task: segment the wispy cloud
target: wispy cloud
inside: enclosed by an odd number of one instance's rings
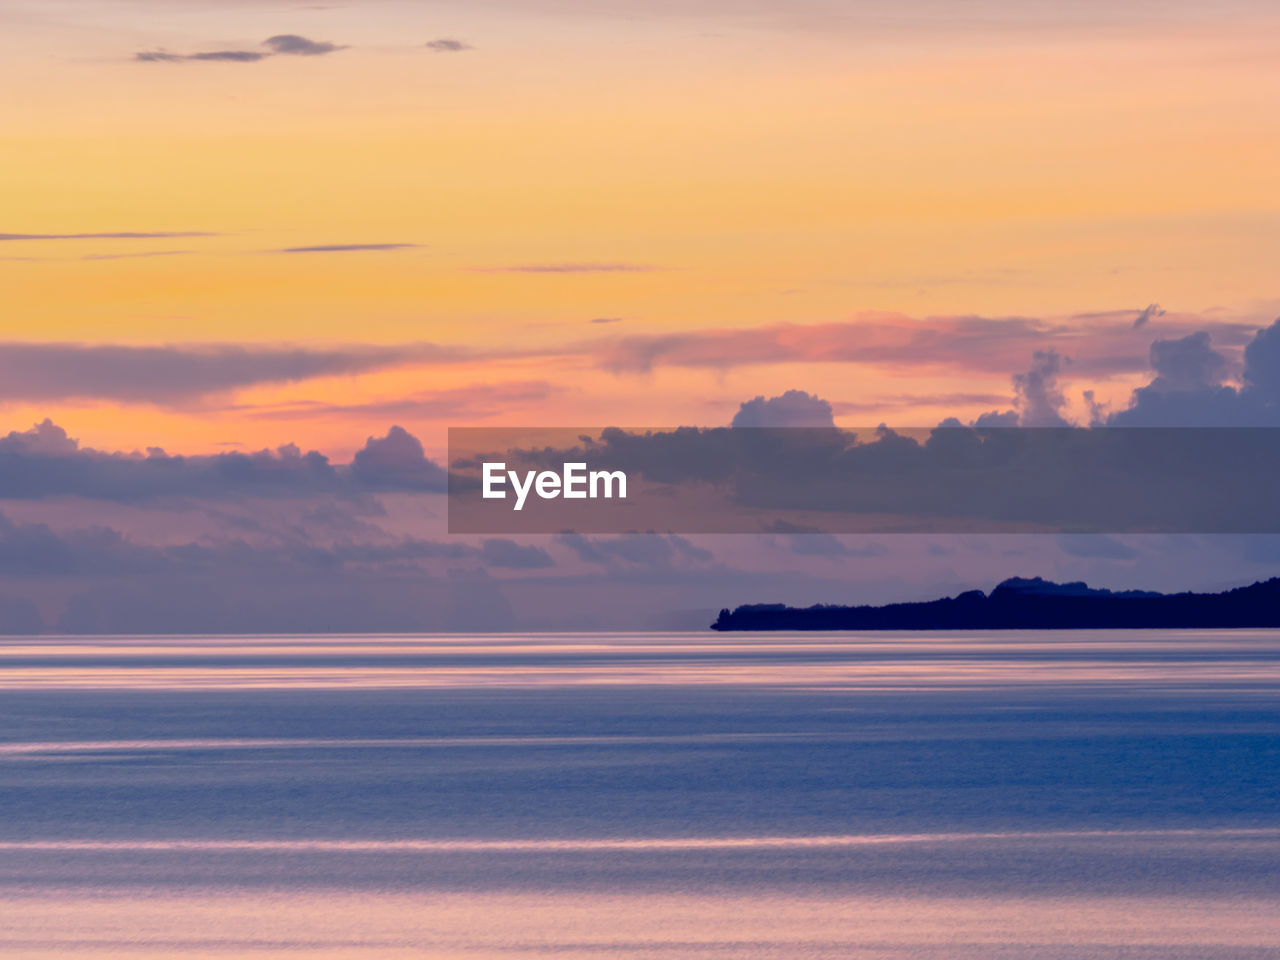
[[[930,407],[956,407],[989,406],[1010,403],[1010,396],[993,393],[975,393],[958,392],[939,394],[901,394],[877,396],[864,401],[831,401],[832,410],[839,415],[878,411],[891,408]]]
[[[53,234],[15,233],[0,233],[0,242],[9,241],[83,240],[98,239],[152,239],[206,237],[217,236],[215,233],[198,231],[154,232],[96,232]]]
[[[437,53],[451,53],[462,52],[474,49],[474,47],[464,41],[453,38],[436,38],[424,44],[425,47]]]
[[[566,262],[536,263],[474,268],[481,272],[498,273],[561,274],[651,272],[662,268],[651,265],[622,262]]]
[[[86,255],[78,259],[88,261],[97,261],[161,257],[186,255],[192,252],[188,250],[162,250],[131,253],[105,254]]]
[[[439,419],[462,420],[482,419],[500,414],[507,408],[545,400],[561,389],[546,381],[532,380],[501,383],[478,383],[456,388],[419,391],[403,398],[355,404],[335,404],[319,402],[306,402],[272,406],[239,405],[229,408],[253,419],[283,421],[340,417],[428,420]]]
[[[1144,326],[1152,319],[1162,316],[1165,312],[1157,303],[1151,303],[1138,314],[1133,323],[1133,328],[1138,329]]]
[[[1023,365],[1034,350],[1053,348],[1072,359],[1072,378],[1088,375],[1100,379],[1146,371],[1149,342],[1144,332],[1132,330],[1132,313],[1122,320],[1083,324],[1029,317],[942,316],[918,318],[888,313],[867,313],[847,322],[819,324],[775,324],[752,328],[708,328],[683,332],[603,338],[580,346],[599,366],[617,373],[644,373],[661,366],[726,370],[744,366],[798,363],[862,363],[897,369],[956,370],[1001,374]],[[1254,323],[1219,322],[1211,324],[1224,343],[1242,347],[1258,328]],[[1163,322],[1169,330],[1194,330],[1207,324],[1201,315],[1166,316]]]
[[[296,34],[280,34],[268,38],[259,45],[266,49],[252,50],[231,49],[189,53],[178,53],[162,50],[140,51],[133,55],[136,62],[168,62],[201,61],[249,63],[257,62],[273,56],[299,56],[310,57],[330,54],[347,48],[341,45],[325,41],[314,41]]]
[[[597,317],[591,319],[588,323],[599,325],[612,324],[622,322],[623,318],[619,317]]]
[[[328,244],[283,248],[271,252],[292,254],[301,253],[367,252],[380,251],[390,251],[417,248],[420,244],[410,243],[346,243],[342,244]]]
[[[265,52],[238,50],[229,50],[205,52],[190,54],[177,54],[165,51],[164,50],[135,52],[134,59],[140,62],[170,62],[193,61],[236,62],[245,63],[259,61],[271,55]]]
[[[325,376],[356,374],[417,363],[454,363],[471,356],[463,349],[424,343],[384,346],[337,346],[327,348],[214,344],[193,344],[142,346],[12,342],[0,344],[0,400],[90,399],[162,405],[188,405],[214,395],[257,384],[295,382]]]

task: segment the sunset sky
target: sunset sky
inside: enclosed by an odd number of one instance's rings
[[[1012,2],[668,0],[272,3],[255,0],[7,0],[0,9],[0,80],[4,85],[0,238],[2,435],[49,419],[87,449],[209,455],[295,444],[341,463],[398,424],[439,461],[451,424],[722,425],[749,399],[799,389],[830,402],[837,424],[923,426],[1028,406],[1014,377],[1048,375],[1051,411],[1082,425],[1127,408],[1133,390],[1153,381],[1151,343],[1209,333],[1194,387],[1241,384],[1244,347],[1280,314],[1280,11],[1266,2],[1056,5]],[[117,503],[13,497],[1,506],[11,522],[119,530],[133,542],[225,542],[229,528]],[[382,523],[378,537],[423,536],[411,505]],[[41,609],[55,617],[68,593],[52,587]]]

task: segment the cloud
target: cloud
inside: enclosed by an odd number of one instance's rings
[[[538,263],[476,268],[481,272],[498,273],[561,274],[653,272],[661,268],[650,265],[620,262],[564,262],[562,263]]]
[[[596,317],[589,320],[589,323],[598,325],[611,324],[622,322],[624,318],[618,317]]]
[[[1271,325],[1259,331],[1255,338],[1244,349],[1243,389],[1265,403],[1280,405],[1280,318]]]
[[[504,537],[483,540],[481,555],[483,562],[490,567],[513,569],[542,569],[554,566],[554,562],[548,553],[540,547],[532,545],[522,545]]]
[[[447,488],[447,473],[425,456],[421,442],[401,427],[393,425],[383,438],[369,437],[363,449],[356,453],[351,465],[351,473],[360,483],[374,489],[433,491],[442,492]]]
[[[52,343],[0,342],[0,400],[42,400],[93,399],[162,405],[181,405],[251,385],[296,382],[317,377],[356,374],[416,363],[453,362],[464,356],[460,350],[425,343],[394,346],[338,346],[330,348],[188,344],[155,346],[94,345],[59,342]]]
[[[0,596],[0,635],[33,635],[41,633],[44,628],[44,621],[38,607],[29,598]]]
[[[1133,322],[1133,329],[1139,329],[1145,326],[1151,319],[1162,316],[1166,313],[1158,304],[1152,303],[1142,310]]]
[[[272,252],[292,254],[309,253],[355,252],[370,251],[390,251],[417,248],[420,244],[408,243],[349,243],[293,247],[280,249]]]
[[[712,554],[683,537],[673,534],[627,534],[611,537],[591,537],[575,533],[556,534],[555,541],[573,551],[582,562],[601,565],[621,564],[657,569],[669,569],[679,560],[696,564],[708,564],[714,559]]]
[[[871,541],[856,545],[851,545],[835,536],[810,527],[795,524],[782,520],[776,520],[765,528],[768,533],[777,535],[793,554],[800,556],[826,557],[835,559],[880,557],[889,553],[889,548],[882,543]]]
[[[228,50],[205,52],[190,54],[176,54],[160,50],[155,51],[141,51],[134,54],[135,62],[169,62],[192,61],[234,62],[247,63],[256,62],[269,57],[269,53],[255,51],[235,50]]]
[[[234,451],[194,456],[170,455],[158,448],[149,448],[146,454],[109,453],[81,447],[63,428],[47,420],[26,431],[0,436],[0,499],[40,499],[63,496],[129,502],[178,497],[204,498],[348,496],[373,492],[437,492],[446,489],[446,472],[424,455],[421,443],[401,427],[392,427],[384,437],[370,437],[349,466],[334,465],[318,451],[303,452],[291,443],[250,453]]]
[[[922,406],[935,407],[943,407],[989,405],[1007,402],[1008,398],[1000,394],[986,393],[955,392],[942,394],[906,394],[882,395],[861,402],[855,401],[832,401],[831,406],[834,413],[842,415],[882,410],[888,408],[906,408]]]
[[[1004,375],[1022,365],[1029,354],[1050,349],[1072,358],[1072,377],[1110,378],[1144,372],[1148,367],[1148,342],[1142,332],[1132,330],[1130,315],[1084,323],[1017,317],[944,316],[918,318],[892,313],[865,313],[848,322],[817,324],[775,324],[750,328],[713,328],[683,332],[603,338],[578,345],[578,349],[601,367],[616,373],[647,373],[661,366],[723,371],[742,367],[787,364],[866,364],[889,370],[917,370],[927,373],[951,371]],[[1257,324],[1218,321],[1212,327],[1222,342],[1242,346],[1252,338]],[[1166,316],[1161,325],[1172,332],[1191,331],[1207,326],[1205,318],[1192,315]]]
[[[1026,427],[1058,427],[1070,425],[1061,414],[1066,405],[1066,399],[1058,384],[1058,378],[1064,359],[1056,350],[1051,348],[1033,353],[1033,365],[1026,373],[1014,375],[1015,406],[1019,414],[1019,425]]]
[[[95,232],[60,234],[0,233],[0,242],[9,241],[79,240],[92,239],[151,239],[205,237],[218,236],[214,233],[193,231],[181,231],[179,232]]]
[[[164,250],[160,251],[150,251],[131,253],[84,255],[78,259],[85,261],[103,261],[125,259],[149,258],[170,256],[189,255],[192,251],[187,250]]]
[[[1139,556],[1139,552],[1127,544],[1113,537],[1105,535],[1077,534],[1059,534],[1056,539],[1059,548],[1069,556],[1083,558],[1113,560],[1129,560]]]
[[[734,428],[761,427],[834,427],[832,407],[827,401],[799,390],[788,390],[782,395],[766,399],[761,395],[741,404],[731,423]]]
[[[270,37],[262,43],[275,53],[283,55],[314,56],[329,54],[347,48],[330,42],[323,42],[313,41],[301,36],[292,34],[283,34]]]
[[[1180,338],[1158,340],[1150,345],[1149,364],[1155,375],[1149,383],[1133,391],[1128,407],[1110,415],[1108,423],[1115,426],[1280,426],[1280,319],[1265,328],[1257,331],[1243,351],[1243,370],[1239,386],[1225,382],[1232,366],[1224,355],[1213,348],[1210,332],[1202,330]]]
[[[1077,533],[1270,531],[1278,529],[1272,485],[1280,466],[1280,451],[1260,432],[1187,429],[1127,431],[1027,427],[1012,429],[967,428],[952,418],[932,430],[896,431],[881,427],[864,435],[831,428],[681,428],[630,432],[610,427],[591,437],[566,429],[557,438],[531,428],[481,429],[473,433],[488,459],[502,459],[516,472],[587,460],[594,470],[623,470],[628,478],[628,511],[623,515],[604,502],[567,511],[545,508],[519,513],[481,502],[477,486],[457,485],[450,520],[455,532],[542,534],[569,529],[594,534],[630,530],[677,529],[690,533],[771,532],[801,533],[797,527],[815,525],[824,533],[997,532]],[[453,472],[469,479],[479,472],[464,434],[451,436]],[[564,541],[586,560],[602,552],[593,540]]]
[[[467,51],[475,48],[464,41],[452,38],[438,38],[424,43],[425,47],[437,53],[453,53]]]
[[[544,400],[563,389],[546,381],[514,381],[505,383],[479,383],[452,389],[417,391],[403,398],[356,404],[329,404],[321,402],[306,402],[264,407],[238,405],[231,409],[253,419],[268,420],[292,420],[340,417],[474,420],[494,416],[513,406],[521,406]]]
[[[141,51],[134,54],[134,60],[138,62],[167,62],[202,61],[251,63],[275,56],[320,56],[343,50],[347,47],[329,42],[316,41],[294,34],[280,34],[268,38],[260,44],[266,50],[224,50],[190,53],[175,53],[163,50]]]

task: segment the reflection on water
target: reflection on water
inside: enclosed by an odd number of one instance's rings
[[[0,640],[0,954],[6,957],[563,957],[1188,958],[1280,957],[1280,633],[1242,631],[939,635],[401,637]]]

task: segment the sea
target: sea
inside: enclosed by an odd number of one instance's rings
[[[0,638],[0,957],[17,958],[504,958],[739,958],[1252,960],[1280,957],[1280,631],[1093,631],[1089,632]]]

